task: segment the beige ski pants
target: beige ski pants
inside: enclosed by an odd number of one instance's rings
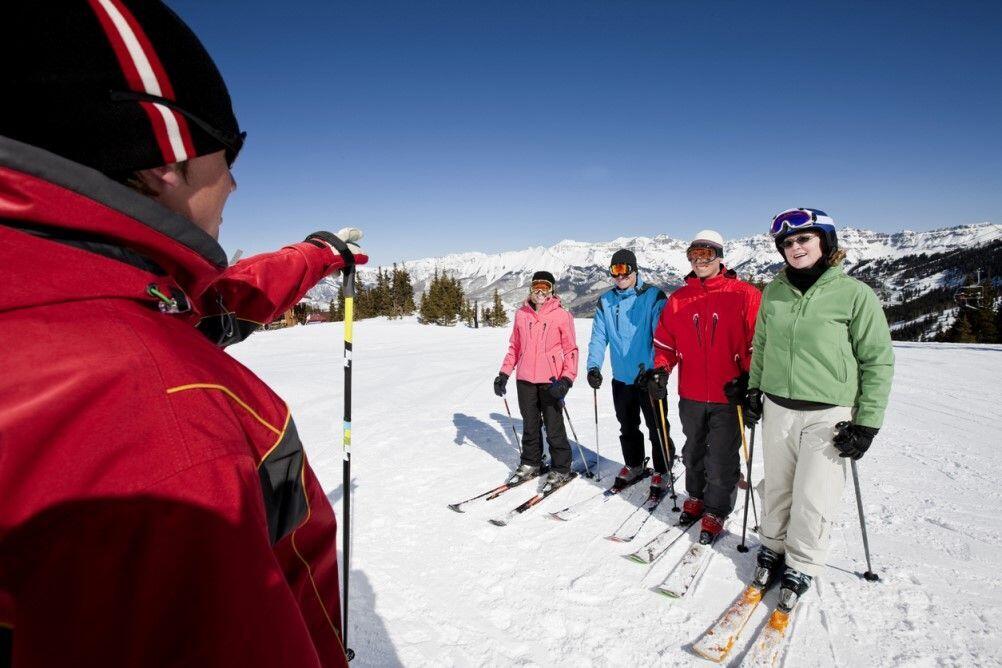
[[[787,565],[807,575],[816,576],[824,567],[828,550],[830,526],[839,509],[847,468],[847,459],[840,457],[832,442],[835,423],[852,418],[851,407],[836,407],[820,410],[796,410],[785,408],[764,397],[763,422],[763,448],[765,465],[763,507],[760,537],[765,546],[779,553],[785,553]]]

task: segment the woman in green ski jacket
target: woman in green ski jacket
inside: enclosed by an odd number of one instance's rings
[[[830,524],[837,511],[846,476],[846,458],[859,459],[866,452],[883,421],[893,374],[893,353],[888,325],[881,306],[871,287],[845,274],[840,266],[846,254],[839,247],[833,220],[819,209],[792,209],[775,216],[770,232],[787,265],[765,288],[755,330],[750,376],[744,403],[745,414],[752,424],[762,416],[765,466],[761,546],[755,578],[761,586],[782,573],[781,606],[789,611],[824,565],[828,548]]]

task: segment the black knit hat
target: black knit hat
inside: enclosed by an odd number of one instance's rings
[[[47,0],[16,3],[4,11],[4,45],[0,50],[7,53],[3,104],[0,108],[0,134],[29,143],[113,176],[181,161],[225,149],[231,164],[243,141],[224,81],[202,44],[185,23],[159,0]]]
[[[618,264],[625,264],[633,271],[638,270],[636,255],[631,251],[627,249],[620,249],[614,253],[610,262],[610,266]]]
[[[533,274],[532,278],[532,282],[541,281],[548,281],[553,287],[555,284],[555,279],[552,273],[545,271],[538,271]]]

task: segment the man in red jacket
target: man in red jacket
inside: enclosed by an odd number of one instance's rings
[[[761,293],[723,265],[723,237],[713,230],[703,230],[697,234],[686,252],[693,271],[685,278],[686,284],[669,296],[654,336],[655,369],[648,373],[648,383],[655,394],[663,399],[668,374],[678,365],[679,412],[686,440],[683,450],[688,498],[683,505],[683,519],[695,520],[702,516],[701,542],[712,542],[722,530],[724,520],[733,509],[740,472],[740,437],[736,409],[724,393],[724,385],[746,375],[750,367],[751,345]]]
[[[235,186],[229,170],[243,143],[223,80],[198,40],[181,20],[157,0],[67,0],[18,4],[5,13],[6,46],[20,56],[6,78],[6,102],[0,114],[0,334],[5,354],[0,393],[0,665],[33,666],[82,665],[347,666],[341,641],[335,515],[306,458],[288,407],[264,383],[221,349],[284,311],[325,275],[367,259],[356,245],[358,231],[313,233],[305,242],[228,267],[216,237],[225,200]]]

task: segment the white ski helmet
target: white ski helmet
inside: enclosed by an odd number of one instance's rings
[[[707,247],[714,248],[717,252],[718,257],[723,257],[724,245],[724,241],[721,234],[713,230],[706,229],[698,232],[690,243],[689,248],[698,247]]]

